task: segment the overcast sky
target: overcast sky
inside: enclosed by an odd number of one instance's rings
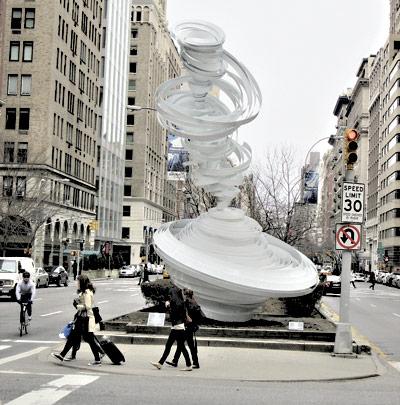
[[[259,116],[250,124],[243,126],[239,129],[240,139],[249,143],[253,150],[253,160],[260,160],[264,151],[277,145],[290,145],[297,151],[299,162],[303,162],[310,147],[319,139],[335,132],[335,118],[332,112],[339,95],[355,84],[357,71],[363,58],[376,53],[387,39],[389,27],[389,0],[167,0],[167,17],[170,28],[182,20],[199,19],[211,22],[221,27],[226,35],[225,48],[247,66],[258,82],[262,92],[263,104]],[[312,150],[323,151],[329,147],[324,140]]]

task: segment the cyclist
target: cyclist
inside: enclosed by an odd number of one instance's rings
[[[22,303],[27,303],[27,307],[28,321],[31,321],[32,315],[32,303],[36,293],[36,289],[35,285],[30,278],[30,273],[26,271],[23,274],[23,279],[17,283],[16,290],[16,298],[22,309]]]

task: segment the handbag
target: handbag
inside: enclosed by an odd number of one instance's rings
[[[59,334],[59,337],[67,339],[71,333],[74,327],[75,322],[74,321],[70,321],[67,325],[65,325]]]
[[[98,306],[94,306],[93,308],[92,306],[93,316],[94,314],[95,323],[98,324],[102,321],[102,318],[99,312],[99,308]]]

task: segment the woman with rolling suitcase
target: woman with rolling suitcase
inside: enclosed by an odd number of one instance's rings
[[[94,357],[94,361],[90,362],[89,365],[101,365],[101,360],[100,355],[102,352],[95,338],[94,332],[96,323],[92,308],[94,305],[94,300],[93,296],[95,292],[95,288],[86,275],[79,275],[77,279],[79,296],[76,303],[76,307],[78,311],[76,315],[75,326],[77,330],[77,334],[74,339],[68,339],[63,349],[60,353],[52,353],[52,356],[63,362],[64,359],[69,350],[77,343],[78,333],[89,344]]]

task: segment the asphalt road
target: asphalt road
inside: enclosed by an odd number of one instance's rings
[[[173,377],[155,372],[154,377],[106,374],[95,368],[91,372],[72,370],[55,361],[49,361],[48,353],[61,343],[58,337],[59,330],[73,316],[72,300],[75,294],[75,288],[72,284],[68,287],[52,287],[38,290],[38,296],[34,306],[34,316],[30,334],[21,338],[17,335],[18,313],[18,305],[5,299],[0,299],[0,405],[50,405],[85,404],[108,405],[114,403],[121,405],[141,404],[161,404],[185,405],[193,403],[199,404],[240,405],[247,403],[256,404],[322,404],[326,405],[335,404],[396,405],[400,404],[399,375],[396,370],[389,368],[382,376],[366,380],[323,382],[258,382],[185,378],[184,374],[178,377]],[[97,292],[95,296],[104,318],[111,318],[141,308],[144,303],[136,279],[96,281]],[[338,300],[330,296],[328,300]]]
[[[379,352],[389,361],[396,362],[400,362],[400,289],[377,284],[375,286],[375,290],[369,289],[369,283],[363,282],[356,282],[356,289],[350,286],[350,303],[349,307],[350,315],[350,322],[357,330],[360,334],[368,339],[373,347]],[[339,303],[340,299],[339,295],[330,295],[322,298],[328,305],[339,314]]]

